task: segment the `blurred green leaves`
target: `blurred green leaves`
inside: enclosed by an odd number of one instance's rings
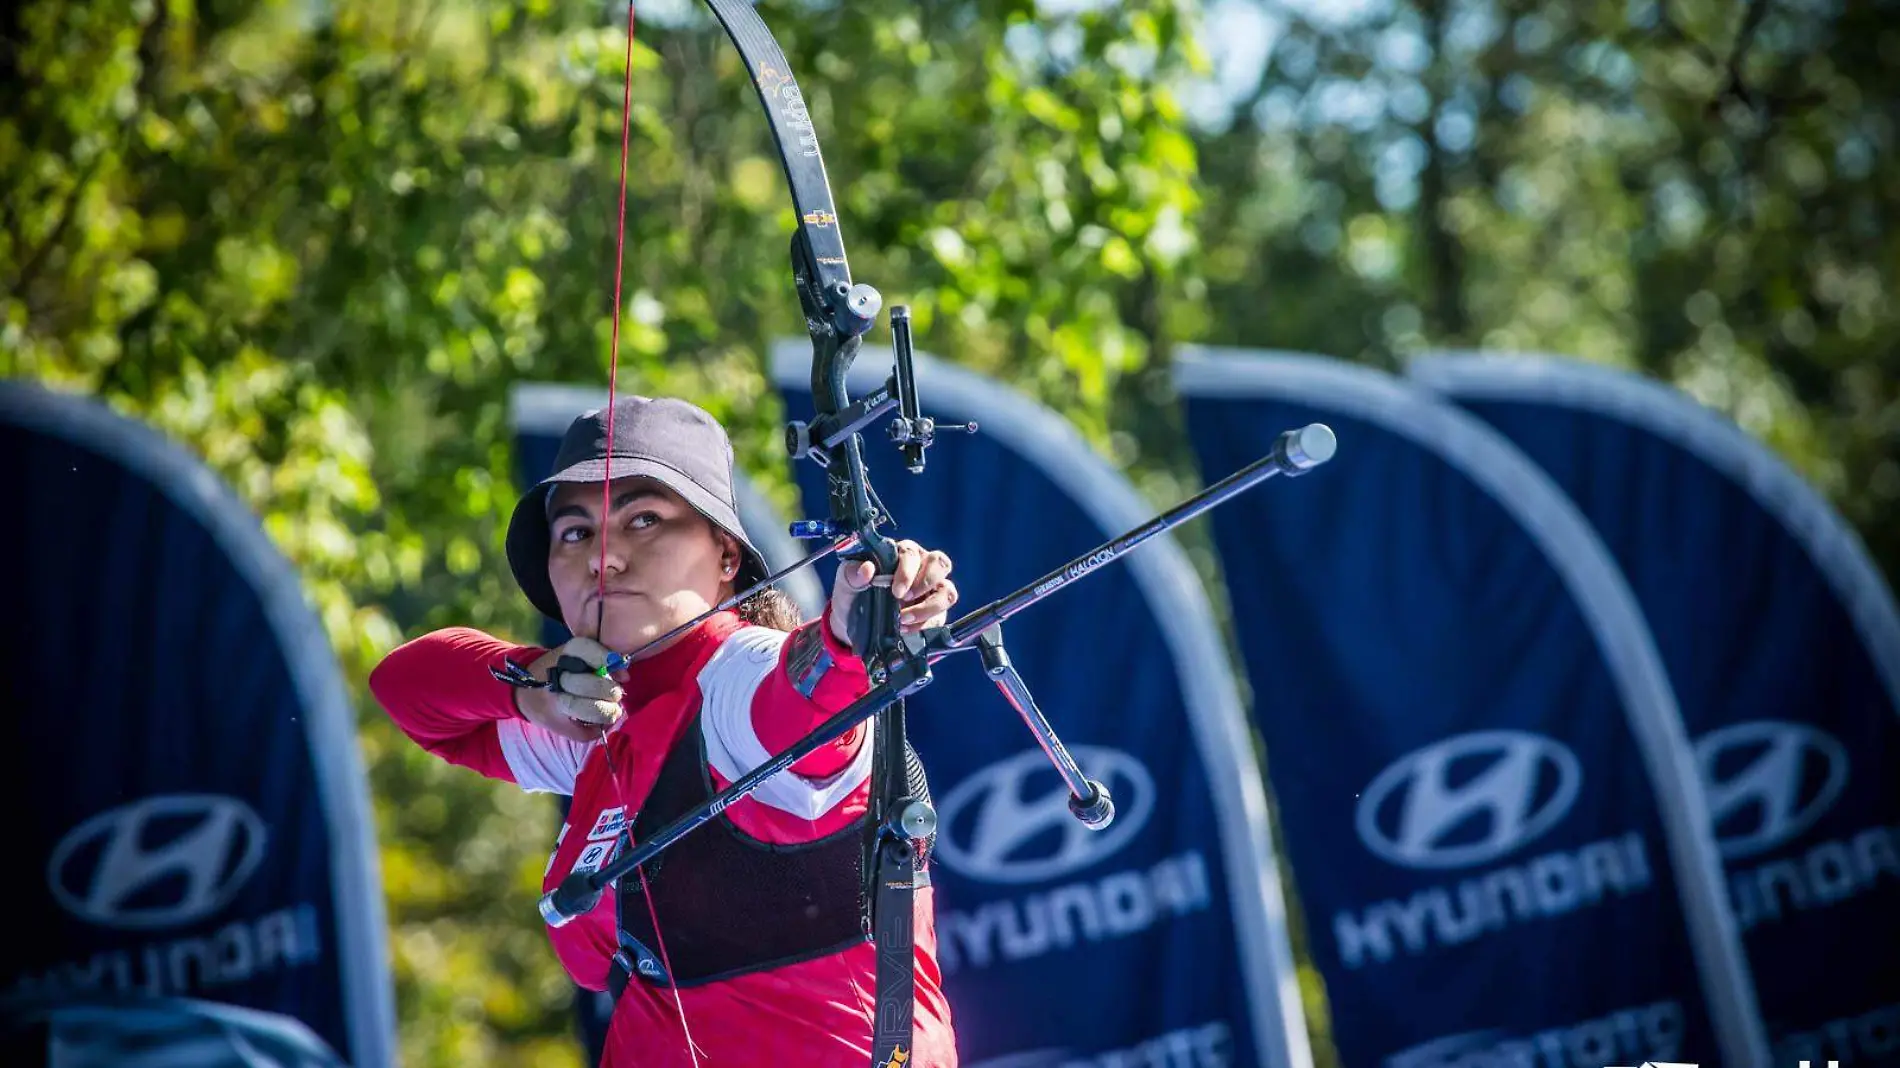
[[[1268,43],[1258,78],[1199,135],[1207,301],[1181,331],[1218,342],[1305,350],[1390,365],[1427,348],[1479,347],[1560,354],[1628,367],[1677,384],[1771,443],[1824,489],[1860,530],[1889,577],[1900,575],[1900,352],[1889,340],[1900,325],[1900,184],[1894,181],[1900,110],[1900,24],[1878,14],[1883,5],[1643,0],[1637,2],[1373,3],[1337,7],[1266,0],[1236,0],[1229,9],[1259,25]]]

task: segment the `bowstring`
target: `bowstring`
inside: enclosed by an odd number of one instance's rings
[[[635,33],[635,0],[628,0],[622,114],[622,125],[612,323],[607,399],[606,452],[603,480],[600,551],[598,571],[596,641],[604,640],[607,538],[605,533],[611,509],[612,483],[612,462],[625,255],[627,180],[630,151],[631,88]],[[662,962],[670,982],[689,1057],[694,1068],[699,1067],[699,1052],[690,1030],[676,976],[665,943],[643,864],[636,868]],[[608,774],[625,821],[627,842],[631,845],[632,818],[621,789],[610,746],[602,742]],[[637,978],[629,975],[630,984]]]

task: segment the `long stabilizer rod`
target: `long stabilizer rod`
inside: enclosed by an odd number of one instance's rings
[[[1337,445],[1335,434],[1321,423],[1282,433],[1269,455],[1200,492],[1169,511],[1079,557],[1032,584],[976,610],[944,628],[936,628],[924,638],[922,663],[895,664],[882,683],[827,719],[793,745],[767,759],[696,808],[684,814],[597,870],[571,874],[539,900],[539,910],[549,926],[560,926],[594,909],[606,887],[755,791],[769,779],[931,681],[928,664],[971,647],[987,629],[1095,571],[1158,534],[1178,526],[1275,475],[1299,476],[1333,458]],[[1107,794],[1083,775],[1039,709],[1032,701],[1016,707],[1083,807],[1094,802],[1072,788],[1078,782],[1094,787],[1105,804]]]
[[[1176,527],[1276,475],[1299,476],[1331,459],[1337,448],[1337,438],[1329,427],[1317,423],[1283,433],[1269,454],[1188,499],[1168,511],[1056,569],[1036,581],[975,610],[951,625],[951,647],[960,649],[971,644],[980,633],[1121,556],[1155,536]]]

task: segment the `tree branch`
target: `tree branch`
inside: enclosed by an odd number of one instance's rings
[[[1444,340],[1463,340],[1470,326],[1464,299],[1463,251],[1457,238],[1445,224],[1442,211],[1455,193],[1446,149],[1441,145],[1436,128],[1449,94],[1442,77],[1449,17],[1444,0],[1427,0],[1419,5],[1426,23],[1426,37],[1433,56],[1433,68],[1425,80],[1433,102],[1416,132],[1426,145],[1427,155],[1421,173],[1417,207],[1432,297],[1432,325],[1436,333]]]
[[[142,68],[134,90],[138,106],[120,123],[118,140],[108,149],[102,149],[94,155],[65,197],[58,220],[46,237],[24,262],[9,289],[24,295],[37,278],[52,250],[61,242],[72,222],[80,198],[100,169],[109,152],[123,152],[131,134],[147,110],[153,73],[157,67],[157,40],[168,19],[162,7],[142,29],[137,51]],[[28,298],[29,315],[33,303]]]
[[[60,243],[75,214],[78,200],[100,168],[107,153],[102,149],[96,154],[69,190],[61,207],[58,220],[45,238],[24,262],[19,273],[8,288],[17,293],[25,294],[36,279],[52,249]]]
[[[1711,105],[1712,110],[1718,107],[1724,98],[1734,98],[1752,109],[1756,105],[1742,71],[1748,52],[1768,10],[1767,0],[1751,0],[1726,64],[1727,80]]]

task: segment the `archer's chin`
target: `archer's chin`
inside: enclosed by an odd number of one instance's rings
[[[664,634],[668,628],[665,620],[646,606],[628,602],[610,600],[600,620],[600,632],[596,639],[610,649],[624,653],[631,653]]]

